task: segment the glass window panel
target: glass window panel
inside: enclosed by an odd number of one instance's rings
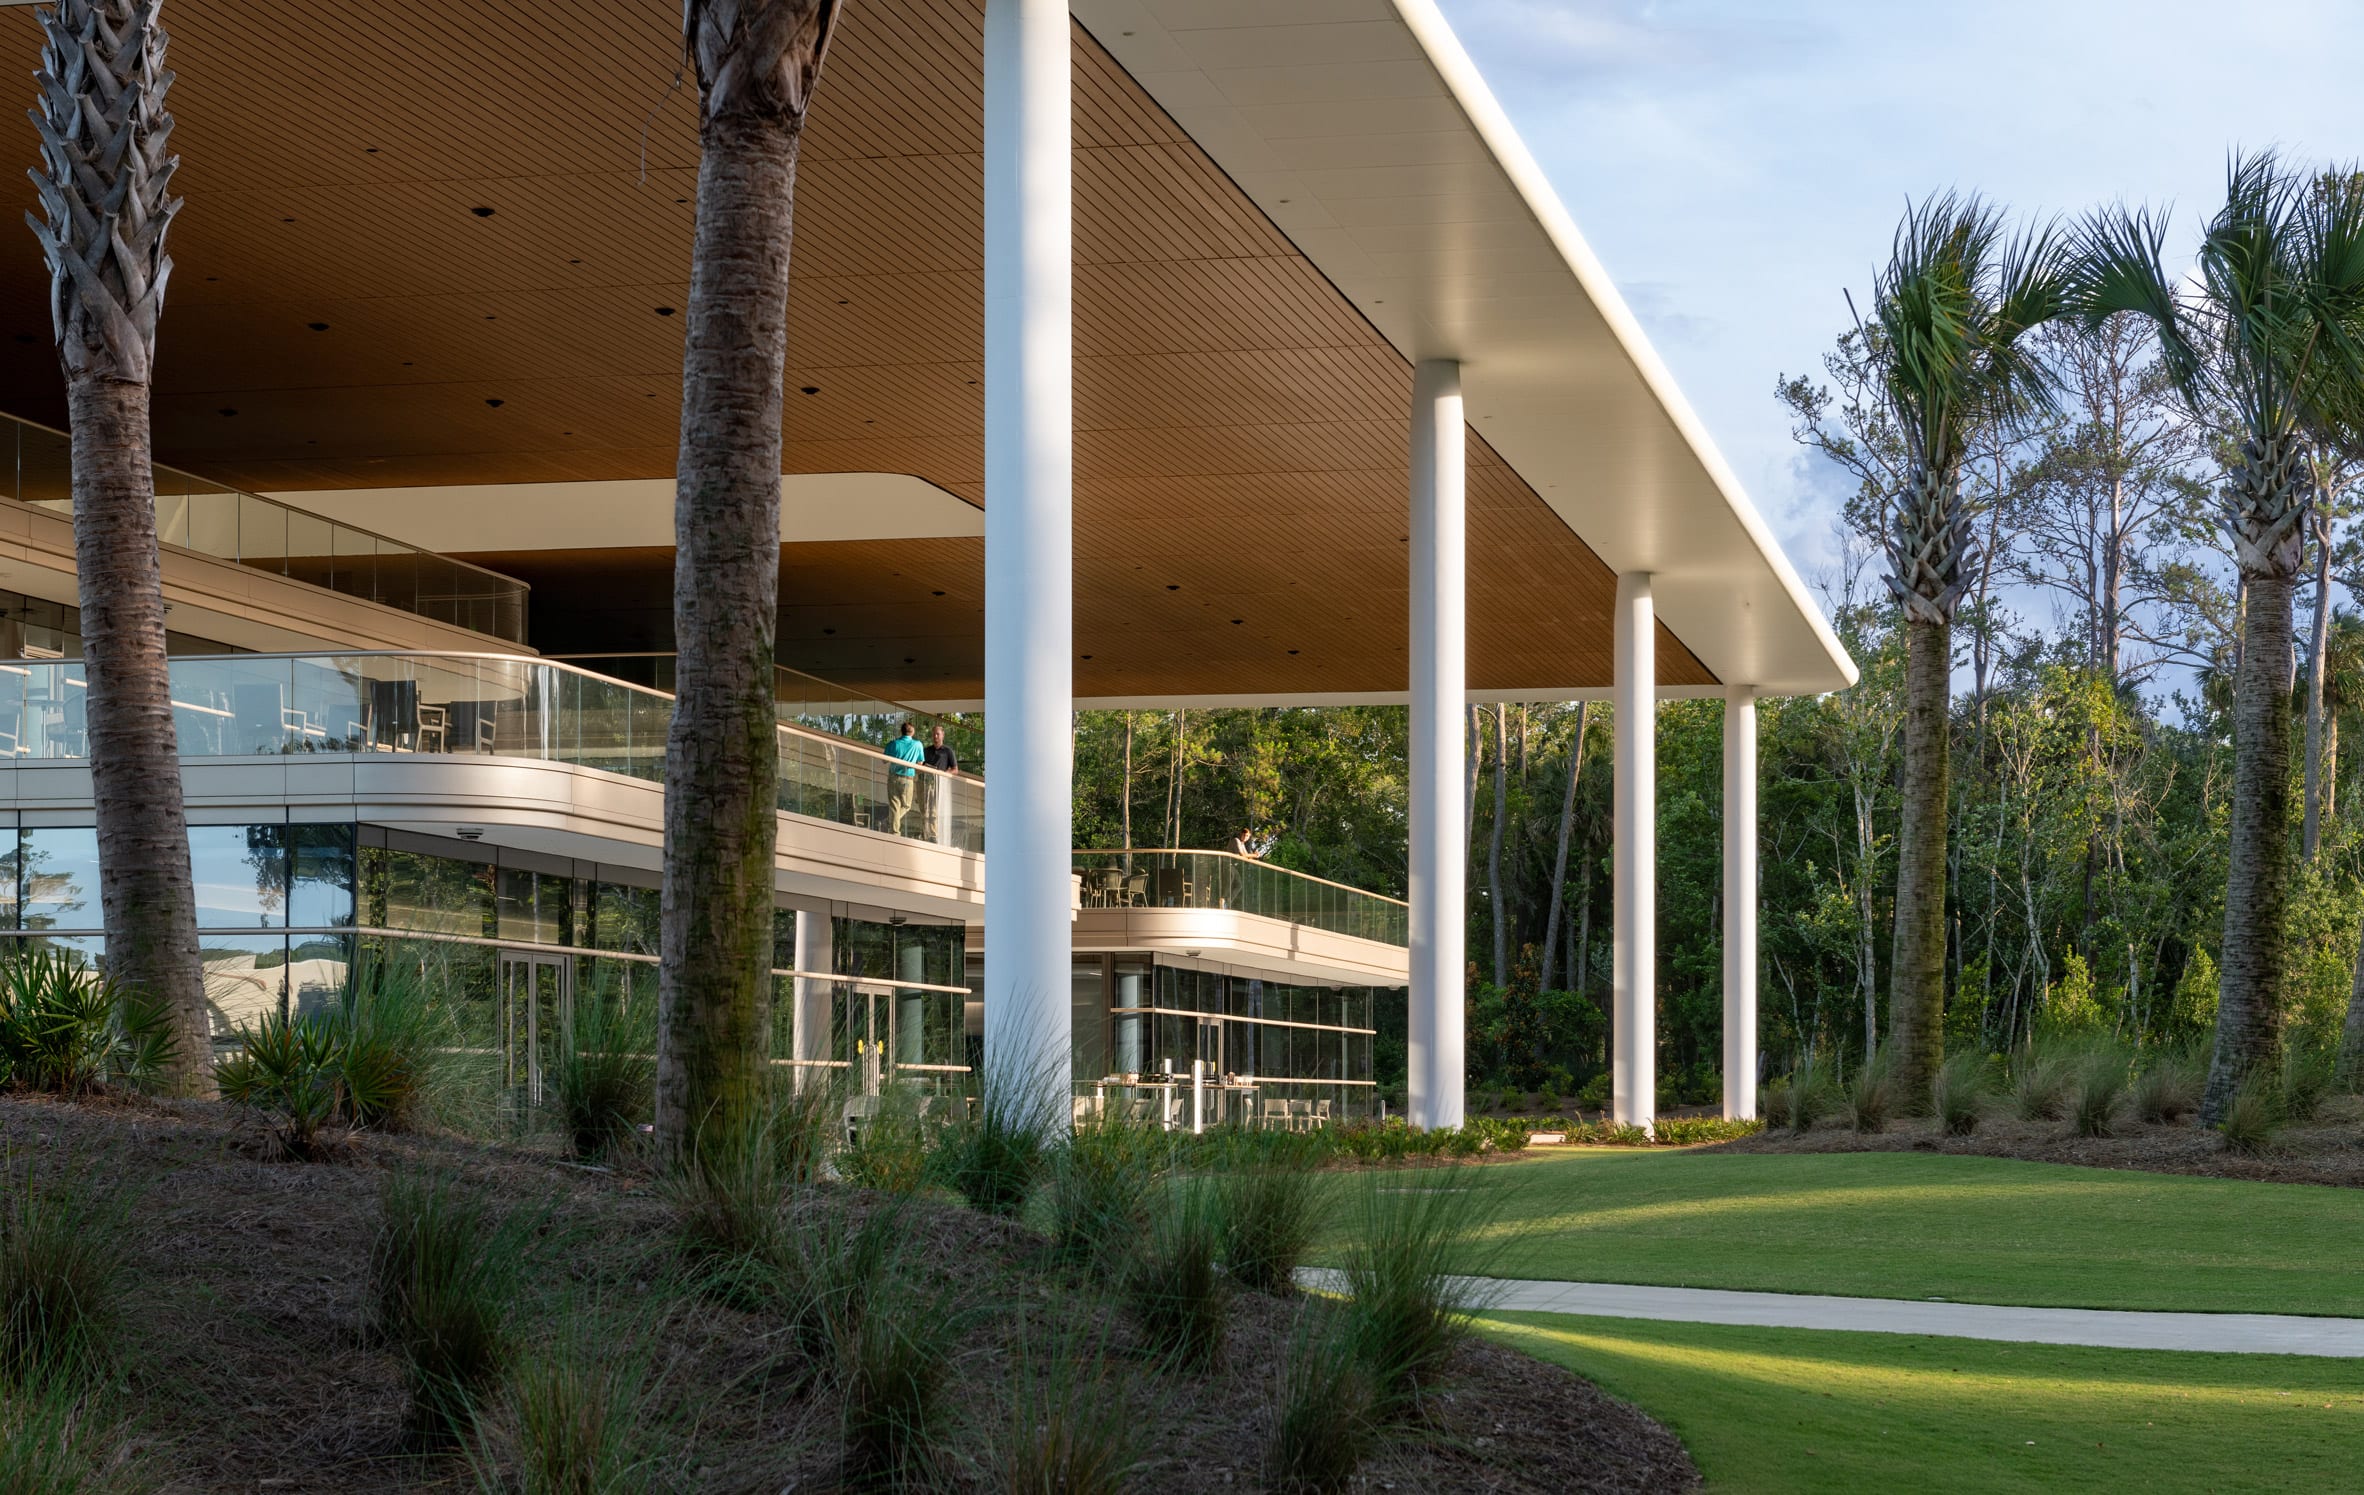
[[[0,827],[0,930],[17,928],[21,901],[18,871],[18,831],[12,826]]]
[[[241,826],[192,826],[189,830],[191,867],[199,928],[252,930],[286,928],[287,884],[287,827],[280,825],[249,825]]]
[[[83,928],[98,929],[101,925],[95,828],[88,827],[27,829],[22,835],[22,928],[38,930]]]
[[[499,939],[525,943],[566,944],[569,882],[563,877],[504,867],[498,873],[497,918]]]
[[[1082,956],[1072,960],[1071,1007],[1073,1056],[1073,1074],[1080,1078],[1097,1078],[1107,1072],[1108,1043],[1107,1039],[1108,1009],[1104,964],[1099,956]]]
[[[306,1015],[329,1011],[342,1001],[347,991],[354,954],[354,936],[339,934],[290,935],[287,966],[289,997],[295,1014]]]
[[[594,888],[594,948],[651,955],[660,953],[660,890],[601,883]]]
[[[206,1001],[213,1034],[218,1044],[257,1026],[266,1018],[287,1014],[287,946],[284,934],[251,934],[209,933],[201,939],[200,953]]]
[[[342,928],[355,923],[355,831],[350,824],[306,824],[289,827],[291,875],[287,925],[291,928]]]
[[[391,929],[480,936],[487,934],[492,910],[492,865],[391,849],[385,853],[384,925]]]

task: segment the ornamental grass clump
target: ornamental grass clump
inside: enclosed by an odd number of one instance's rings
[[[1187,1370],[1204,1370],[1219,1359],[1232,1283],[1218,1265],[1222,1244],[1222,1222],[1216,1190],[1202,1178],[1178,1180],[1158,1195],[1147,1233],[1132,1257],[1120,1286],[1141,1339],[1152,1352]]]
[[[50,1178],[37,1178],[30,1165],[0,1164],[0,1381],[14,1382],[45,1377],[69,1380],[90,1379],[103,1364],[121,1318],[130,1209],[124,1197],[96,1194],[66,1167]]]
[[[839,1348],[838,1374],[843,1457],[850,1484],[901,1489],[927,1486],[941,1468],[950,1442],[953,1409],[950,1381],[951,1355],[960,1335],[958,1319],[945,1297],[897,1272]]]
[[[1024,1339],[1016,1348],[1002,1419],[987,1436],[983,1462],[995,1489],[1014,1495],[1122,1495],[1135,1487],[1143,1420],[1109,1346],[1099,1338],[1071,1331]]]
[[[1967,1136],[1974,1132],[1992,1098],[1992,1082],[1985,1056],[1973,1053],[1952,1055],[1940,1068],[1932,1084],[1932,1109],[1944,1135]]]
[[[2077,1135],[2099,1139],[2112,1135],[2129,1083],[2129,1057],[2117,1047],[2104,1045],[2085,1054],[2072,1069],[2069,1084],[2069,1114]]]
[[[1897,1106],[1896,1084],[1890,1066],[1883,1060],[1876,1059],[1860,1065],[1846,1090],[1846,1111],[1853,1129],[1862,1134],[1877,1133],[1885,1129]]]
[[[2293,1041],[2286,1046],[2277,1076],[2280,1119],[2289,1124],[2302,1125],[2314,1120],[2334,1088],[2335,1070],[2332,1056]]]
[[[238,1031],[239,1051],[215,1066],[221,1097],[270,1114],[277,1148],[286,1156],[309,1161],[336,1152],[334,1133],[344,1130],[406,1131],[420,1125],[434,1113],[450,1075],[447,1057],[453,1047],[448,1020],[415,980],[389,970],[377,990],[356,995],[323,1011],[298,1015],[272,1012]]]
[[[160,1487],[158,1476],[138,1459],[127,1424],[107,1411],[114,1389],[92,1383],[80,1374],[48,1369],[0,1383],[0,1491],[12,1495],[144,1495]]]
[[[1376,1438],[1371,1376],[1358,1349],[1351,1314],[1317,1302],[1299,1316],[1287,1356],[1277,1369],[1272,1399],[1273,1417],[1262,1460],[1264,1484],[1273,1491],[1328,1495],[1348,1489]]]
[[[1068,1087],[1063,1074],[1052,1077],[987,1074],[981,1092],[946,1129],[934,1153],[938,1177],[981,1213],[1011,1220],[1020,1216],[1047,1168],[1050,1143],[1068,1122],[1063,1098]]]
[[[1305,1137],[1275,1132],[1276,1144],[1245,1148],[1216,1175],[1214,1187],[1221,1228],[1221,1258],[1233,1281],[1245,1290],[1268,1294],[1292,1294],[1296,1269],[1302,1264],[1317,1231],[1320,1194],[1314,1146]]]
[[[811,1186],[827,1156],[828,1139],[840,1109],[839,1090],[818,1082],[799,1087],[785,1083],[773,1086],[765,1106],[734,1127],[708,1126],[659,1183],[659,1193],[671,1210],[676,1245],[689,1260],[710,1269],[709,1288],[727,1299],[733,1295],[737,1263],[777,1260],[785,1245],[785,1206],[791,1190]]]
[[[595,1313],[578,1309],[564,1314],[534,1352],[520,1357],[503,1398],[483,1420],[471,1456],[480,1487],[526,1495],[635,1495],[659,1486],[652,1476],[656,1455],[650,1423],[651,1393],[647,1324],[604,1324]]]
[[[2218,1128],[2225,1151],[2247,1157],[2260,1157],[2275,1148],[2283,1123],[2279,1087],[2274,1078],[2254,1070],[2237,1088],[2228,1102]]]
[[[2067,1058],[2046,1047],[2034,1047],[2020,1055],[2011,1072],[2010,1101],[2015,1114],[2023,1121],[2059,1121],[2068,1114],[2075,1072]]]
[[[2156,1125],[2175,1124],[2198,1110],[2203,1076],[2199,1065],[2187,1053],[2160,1054],[2138,1072],[2129,1087],[2129,1107],[2139,1121]]]
[[[1469,1335],[1474,1317],[1492,1301],[1484,1280],[1508,1239],[1494,1229],[1503,1208],[1504,1193],[1476,1168],[1435,1169],[1419,1176],[1422,1186],[1381,1190],[1377,1175],[1366,1176],[1356,1235],[1344,1254],[1341,1272],[1349,1334],[1372,1387],[1374,1415],[1390,1419],[1408,1412],[1451,1354]]]
[[[1050,1166],[1047,1193],[1052,1254],[1059,1262],[1109,1279],[1119,1275],[1147,1224],[1151,1192],[1160,1178],[1154,1139],[1148,1129],[1105,1118],[1086,1122],[1056,1147]]]
[[[904,1196],[918,1192],[928,1180],[930,1129],[921,1112],[919,1097],[906,1085],[890,1085],[883,1089],[869,1115],[862,1117],[836,1160],[839,1177],[856,1186]]]
[[[515,1301],[534,1253],[539,1223],[519,1212],[497,1213],[444,1178],[394,1173],[382,1189],[381,1221],[369,1249],[366,1304],[371,1337],[398,1357],[411,1404],[413,1430],[431,1442],[464,1437],[513,1362]]]
[[[548,1071],[550,1104],[572,1155],[591,1162],[623,1153],[636,1140],[640,1123],[653,1115],[656,1032],[654,997],[645,995],[637,1002],[623,995],[588,994],[574,1005],[572,1027]]]
[[[1832,1111],[1838,1098],[1838,1088],[1827,1061],[1818,1051],[1809,1051],[1790,1076],[1786,1089],[1786,1124],[1793,1133],[1803,1134]]]

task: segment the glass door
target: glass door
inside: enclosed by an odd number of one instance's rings
[[[572,1017],[571,961],[565,956],[537,951],[504,949],[498,955],[505,1083],[529,1105],[541,1105],[553,1066],[571,1039]]]

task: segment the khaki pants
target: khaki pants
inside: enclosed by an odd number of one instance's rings
[[[889,806],[891,831],[897,835],[903,835],[905,822],[913,808],[916,785],[916,774],[905,773],[891,776]]]

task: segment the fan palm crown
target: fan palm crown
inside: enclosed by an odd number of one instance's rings
[[[1909,207],[1895,237],[1889,264],[1878,281],[1872,331],[1885,398],[1910,448],[1913,468],[1888,537],[1889,585],[1911,622],[1950,623],[1972,572],[1976,550],[1959,484],[1962,459],[1975,432],[1998,423],[2014,423],[2052,408],[2054,380],[2024,334],[2064,313],[2069,285],[2065,245],[2048,226],[2011,233],[1999,209],[1974,196],[1948,192]]]

